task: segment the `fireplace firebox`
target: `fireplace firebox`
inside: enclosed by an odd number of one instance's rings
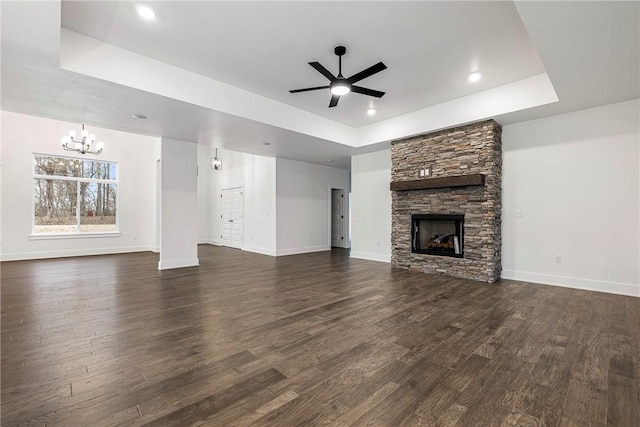
[[[412,233],[412,252],[415,253],[463,258],[464,254],[464,215],[413,214],[411,231]]]

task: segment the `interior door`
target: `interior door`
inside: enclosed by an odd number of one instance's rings
[[[221,217],[221,241],[222,245],[234,248],[241,248],[243,241],[243,192],[241,187],[226,189],[221,191],[222,212]]]
[[[344,247],[343,224],[344,212],[343,207],[344,191],[341,189],[331,189],[331,194],[331,247]]]

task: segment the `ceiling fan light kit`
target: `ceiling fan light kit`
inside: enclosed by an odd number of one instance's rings
[[[341,64],[342,66],[342,57],[346,52],[345,46],[338,46],[333,50],[339,59],[339,71],[336,77],[318,62],[309,62],[310,65],[328,79],[331,83],[327,86],[322,86],[291,90],[290,93],[294,93],[325,89],[330,89],[332,96],[329,105],[330,108],[336,106],[341,96],[345,95],[350,92],[381,98],[386,93],[354,85],[356,83],[387,68],[385,64],[380,62],[347,78],[342,75]]]
[[[341,96],[346,94],[350,92],[351,90],[351,86],[342,81],[335,81],[337,82],[333,82],[330,86],[330,90],[333,95]]]

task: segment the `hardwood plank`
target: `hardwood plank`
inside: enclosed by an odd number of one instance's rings
[[[467,358],[465,362],[452,373],[445,378],[444,383],[451,388],[463,392],[468,385],[477,376],[480,371],[489,361],[487,358],[473,354]]]
[[[607,425],[612,426],[617,426],[636,425],[640,419],[640,395],[638,386],[638,382],[625,376],[610,372],[609,377],[607,408]]]
[[[583,344],[578,356],[578,362],[574,368],[574,374],[573,378],[577,381],[593,385],[596,389],[607,390],[607,375],[610,360],[609,353],[610,344],[609,335],[603,332],[599,333],[595,332],[588,335]]]
[[[631,379],[636,378],[634,362],[633,341],[632,343],[633,338],[627,335],[623,335],[614,333],[609,335],[610,342],[609,351],[610,349],[609,367],[609,375],[613,374],[625,376]]]
[[[640,303],[634,298],[504,280],[492,285],[389,268],[388,264],[348,258],[348,252],[340,250],[276,258],[201,244],[198,268],[157,271],[158,254],[144,253],[1,263],[1,425],[210,425],[329,425],[338,427],[367,424],[448,426],[491,425],[620,425],[640,425],[638,394],[640,371]]]
[[[355,421],[363,416],[379,404],[397,389],[399,385],[392,382],[388,382],[377,389],[367,393],[358,394],[362,397],[355,406],[353,406],[336,420],[336,425],[352,425]]]
[[[425,359],[414,364],[400,381],[400,387],[372,409],[357,420],[353,425],[369,425],[373,424],[390,425],[398,425],[409,415],[416,409],[421,402],[422,397],[429,394],[434,387],[441,381],[445,373],[441,367]]]
[[[199,401],[179,409],[143,425],[146,426],[183,426],[211,416],[247,395],[256,393],[279,381],[283,380],[285,377],[275,369],[270,369],[264,372],[235,385],[226,389],[217,392]]]
[[[241,426],[250,425],[264,416],[278,409],[285,404],[300,396],[295,391],[287,391],[271,400],[253,411],[245,414],[230,421],[229,426]]]
[[[607,393],[591,385],[572,380],[569,386],[565,406],[563,412],[563,416],[577,423],[587,423],[606,424],[607,414]]]
[[[426,427],[433,426],[433,424],[429,422],[429,421],[414,413],[415,414],[411,414],[399,425],[402,427]]]
[[[453,403],[450,407],[445,410],[437,419],[436,425],[444,427],[448,427],[457,425],[459,421],[464,415],[468,409],[466,407],[456,403]]]
[[[451,388],[443,381],[434,387],[433,389],[415,409],[414,414],[418,415],[422,419],[428,422],[432,425],[437,423],[440,417],[457,399],[460,393],[459,391]]]
[[[511,426],[518,427],[531,427],[540,425],[539,419],[528,414],[520,412],[511,412],[506,416],[501,425],[501,427],[507,427]]]

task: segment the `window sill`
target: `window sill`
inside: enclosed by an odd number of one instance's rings
[[[93,238],[116,237],[120,237],[122,233],[118,232],[95,232],[91,233],[87,232],[88,233],[81,233],[47,234],[29,234],[29,240],[46,240],[69,239]]]

